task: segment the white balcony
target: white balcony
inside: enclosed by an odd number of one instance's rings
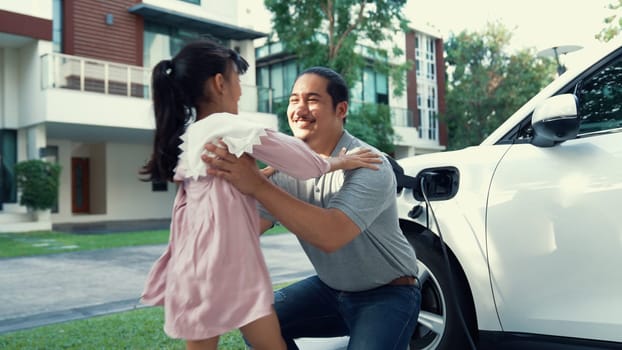
[[[53,137],[77,139],[80,133],[84,137],[106,140],[118,138],[129,138],[148,139],[154,126],[150,96],[151,92],[151,70],[142,67],[62,54],[46,54],[41,57],[41,88],[43,92],[43,104],[45,109],[41,115],[48,126],[48,131]],[[270,89],[247,85],[242,85],[243,92],[239,104],[240,116],[263,122],[269,127],[277,127],[276,117],[271,113],[271,93]],[[117,128],[134,130],[136,132],[121,131]]]

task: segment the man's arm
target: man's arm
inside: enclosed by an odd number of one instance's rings
[[[261,174],[255,163],[254,159],[246,154],[239,158],[232,155],[225,149],[209,144],[205,148],[217,156],[215,158],[204,156],[203,160],[212,167],[207,170],[210,174],[224,178],[235,186],[240,191],[254,197],[278,220],[294,234],[313,245],[326,252],[336,251],[354,239],[360,232],[359,227],[342,211],[332,208],[321,208],[297,199],[274,184]]]
[[[270,221],[260,217],[260,234],[262,234],[264,233],[268,230],[273,227],[273,223]]]

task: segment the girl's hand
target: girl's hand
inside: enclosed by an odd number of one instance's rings
[[[375,170],[378,170],[378,166],[374,165],[382,162],[381,156],[369,149],[354,149],[348,154],[346,148],[342,148],[337,157],[333,157],[327,158],[331,166],[330,172],[341,169],[344,170],[349,170],[363,167]]]
[[[264,176],[268,178],[273,175],[276,171],[277,170],[270,166],[263,167],[265,168],[260,169],[260,171]]]

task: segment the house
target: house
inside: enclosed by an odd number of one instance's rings
[[[255,62],[254,40],[267,34],[238,25],[242,10],[235,0],[228,1],[225,7],[220,2],[193,0],[39,0],[35,1],[3,0],[0,4],[0,159],[2,167],[0,174],[0,231],[25,231],[50,228],[52,223],[70,223],[169,218],[176,185],[141,181],[138,172],[151,153],[154,125],[150,97],[150,68],[162,59],[170,58],[186,40],[199,36],[208,36],[236,50],[251,63]],[[14,165],[20,161],[38,157],[62,165],[60,192],[57,206],[52,210],[51,222],[33,222],[31,216],[18,202],[18,191],[14,182]],[[243,93],[239,108],[240,116],[260,121],[271,127],[276,127],[276,118],[262,96],[268,96],[267,89],[256,87],[254,65],[242,77]]]
[[[267,38],[266,33],[252,29],[254,15],[242,0],[230,0],[225,7],[222,2],[198,0],[2,0],[0,7],[0,231],[10,232],[50,229],[52,224],[161,219],[169,218],[176,188],[174,184],[142,182],[137,172],[150,156],[154,127],[150,97],[150,70],[159,60],[169,58],[176,53],[186,40],[201,36],[208,36],[236,50],[251,63],[249,71],[242,76],[243,92],[239,107],[241,116],[276,128],[278,122],[272,108],[275,101],[286,95],[298,71],[292,57],[280,55],[278,45],[255,48],[256,39]],[[403,43],[405,57],[416,62],[416,68],[408,73],[406,94],[392,97],[390,80],[370,70],[364,73],[352,103],[382,103],[390,105],[396,135],[396,158],[442,150],[446,142],[446,134],[436,115],[444,110],[444,71],[442,39],[429,31],[413,29],[396,39]],[[49,221],[35,221],[25,208],[18,204],[19,196],[14,179],[14,167],[19,161],[38,158],[59,163],[62,167],[59,198]]]
[[[412,27],[407,32],[395,35],[393,43],[400,43],[405,56],[392,59],[409,60],[416,64],[406,75],[406,90],[400,97],[393,94],[393,83],[387,75],[373,70],[370,66],[362,71],[360,79],[350,91],[350,109],[355,108],[361,104],[384,104],[390,106],[392,122],[396,137],[394,158],[400,158],[421,154],[441,151],[446,148],[447,140],[446,129],[437,116],[445,111],[445,76],[443,40],[433,29]],[[256,49],[257,84],[271,88],[272,94],[272,106],[287,100],[295,79],[301,70],[294,55],[285,51],[282,44],[277,41],[266,43]],[[366,52],[361,44],[360,53]]]

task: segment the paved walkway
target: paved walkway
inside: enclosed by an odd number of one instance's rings
[[[7,259],[0,259],[0,334],[60,322],[81,319],[114,312],[129,310],[140,307],[139,298],[147,274],[153,263],[164,250],[165,245],[130,247]],[[294,236],[290,234],[261,237],[261,244],[274,284],[302,278],[313,273],[313,269]],[[299,341],[302,349],[309,350],[336,350],[345,348],[345,339],[327,340],[308,340]]]

